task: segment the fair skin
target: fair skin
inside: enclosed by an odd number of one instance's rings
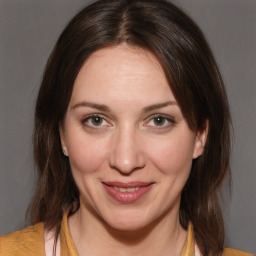
[[[122,45],[102,49],[95,52],[88,58],[82,67],[75,81],[72,95],[63,124],[60,127],[61,140],[64,153],[69,157],[71,167],[74,178],[80,193],[80,209],[68,219],[71,236],[80,256],[87,255],[101,256],[110,255],[174,255],[180,255],[186,239],[187,233],[181,226],[179,222],[179,209],[181,192],[188,178],[193,160],[202,154],[207,134],[207,129],[195,132],[190,130],[175,99],[161,67],[154,56],[145,50]]]

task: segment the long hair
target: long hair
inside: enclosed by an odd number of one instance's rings
[[[207,119],[209,124],[208,136],[203,155],[193,161],[191,172],[187,182],[182,192],[180,210],[180,223],[186,229],[190,220],[193,224],[196,242],[203,255],[217,255],[222,252],[224,243],[224,228],[223,219],[219,203],[219,195],[220,187],[225,176],[230,173],[229,159],[230,155],[230,125],[231,121],[227,98],[222,79],[212,53],[203,34],[196,24],[182,11],[170,2],[163,0],[100,0],[91,4],[79,12],[69,23],[60,36],[50,56],[45,69],[36,104],[35,115],[34,146],[34,155],[38,173],[38,183],[34,198],[30,207],[31,218],[33,223],[44,221],[47,228],[59,230],[63,214],[67,207],[79,199],[79,192],[73,179],[68,159],[63,155],[60,141],[59,126],[65,115],[71,96],[75,79],[82,65],[91,54],[101,48],[124,43],[133,47],[143,48],[156,56],[163,69],[172,91],[191,130],[196,131],[203,128]]]

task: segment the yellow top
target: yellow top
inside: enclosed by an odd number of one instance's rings
[[[17,231],[7,235],[0,237],[0,256],[45,256],[44,241],[44,223],[39,223],[37,224],[26,228],[20,231]],[[61,256],[78,256],[76,249],[71,237],[68,227],[68,213],[66,213],[63,218],[61,226],[60,236],[61,252]],[[194,242],[193,227],[190,223],[188,229],[188,234],[186,242],[182,252],[182,256],[195,256],[195,246]],[[224,249],[223,256],[253,256],[252,254],[246,253],[232,249]]]

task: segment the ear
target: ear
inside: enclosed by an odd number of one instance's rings
[[[66,156],[68,156],[68,152],[65,140],[65,135],[64,128],[62,123],[59,123],[59,131],[61,143],[63,154]]]
[[[195,159],[202,155],[204,151],[204,147],[206,143],[208,134],[209,126],[209,122],[210,121],[206,120],[203,126],[200,130],[197,131],[195,143],[193,155],[193,159]]]

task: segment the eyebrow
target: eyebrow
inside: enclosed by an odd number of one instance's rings
[[[111,112],[110,108],[108,106],[101,104],[94,103],[88,102],[83,101],[78,103],[73,106],[72,105],[72,109],[74,109],[80,107],[88,107],[100,110],[100,111]],[[143,112],[148,112],[153,111],[157,109],[163,108],[172,105],[177,105],[177,102],[175,101],[167,101],[169,102],[159,103],[147,106],[143,108]]]
[[[81,102],[80,102],[76,104],[73,107],[72,105],[72,109],[74,109],[80,107],[88,107],[96,109],[107,112],[110,112],[110,110],[106,105],[94,103],[88,102],[83,102],[85,101]]]
[[[156,110],[157,109],[163,108],[171,105],[177,105],[177,102],[175,101],[167,101],[169,102],[160,103],[148,106],[143,108],[143,112],[147,112]]]

